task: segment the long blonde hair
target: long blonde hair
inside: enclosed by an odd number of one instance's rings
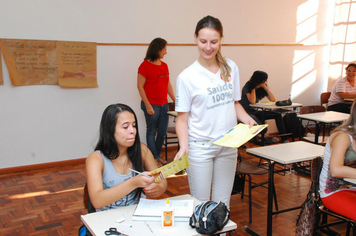
[[[348,133],[351,135],[355,138],[356,138],[356,102],[355,100],[352,104],[350,111],[350,117],[341,125],[335,128],[332,133],[340,131],[343,131]]]
[[[223,27],[219,19],[208,15],[200,20],[197,24],[195,31],[195,35],[198,36],[199,31],[204,28],[211,28],[215,30],[220,34],[221,38],[223,37]],[[225,82],[228,82],[230,77],[231,69],[226,60],[222,55],[221,52],[221,47],[220,47],[216,55],[216,59],[218,63],[221,73],[221,75]]]

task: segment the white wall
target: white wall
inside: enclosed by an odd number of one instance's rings
[[[125,0],[108,0],[104,1],[90,0],[0,0],[0,38],[85,41],[103,43],[149,43],[154,37],[163,37],[170,43],[193,43],[193,36],[196,22],[204,16],[210,14],[220,19],[224,26],[224,43],[235,44],[267,43],[272,44],[311,44],[318,43],[327,45],[303,46],[259,46],[223,47],[223,54],[236,62],[240,69],[241,87],[256,69],[265,70],[269,75],[269,85],[279,100],[286,99],[291,91],[293,100],[308,105],[319,103],[319,94],[327,88],[328,48],[330,29],[330,17],[333,7],[332,1],[316,0],[248,0],[223,0],[219,1],[203,0]],[[33,86],[15,87],[11,85],[6,65],[2,61],[4,80],[4,85],[0,86],[0,148],[1,152],[0,168],[10,167],[58,161],[85,157],[92,151],[97,139],[99,124],[102,112],[110,104],[119,102],[128,104],[135,110],[139,118],[141,140],[145,142],[145,121],[139,106],[140,100],[136,87],[136,77],[137,69],[145,54],[146,46],[97,46],[97,54],[98,88],[88,89],[69,89],[56,86]],[[172,83],[175,87],[176,76],[197,58],[197,48],[188,46],[183,47],[168,46],[168,54],[164,59],[169,65]]]

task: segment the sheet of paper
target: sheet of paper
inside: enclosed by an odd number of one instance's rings
[[[238,148],[239,147],[248,141],[259,133],[268,126],[267,124],[252,126],[254,127],[249,128],[249,125],[244,124],[240,123],[229,130],[220,136],[211,141],[213,144],[221,146]]]
[[[188,155],[189,154],[186,154],[174,161],[169,163],[170,164],[165,165],[150,172],[153,175],[159,173],[159,174],[156,179],[155,182],[157,182],[169,176],[181,171],[185,169],[189,166]]]
[[[261,105],[272,105],[270,106],[275,105],[275,102],[268,101],[266,102],[260,102],[256,104]]]
[[[154,200],[141,198],[139,203],[133,215],[136,216],[143,216],[141,217],[150,216],[156,216],[160,217],[164,208],[166,207],[166,199],[160,200]],[[170,200],[170,207],[175,210],[174,211],[175,217],[189,217],[192,215],[194,206],[194,201],[192,200]]]

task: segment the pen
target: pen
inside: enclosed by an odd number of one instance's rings
[[[153,234],[153,232],[150,226],[146,221],[145,223],[147,227],[148,227],[152,234]]]
[[[135,173],[145,176],[149,178],[150,178],[152,177],[148,175],[140,172],[133,169],[129,168],[129,170]]]

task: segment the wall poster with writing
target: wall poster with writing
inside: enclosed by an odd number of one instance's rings
[[[93,87],[98,87],[97,80],[96,55],[96,43],[84,42],[75,42],[57,41],[57,51],[58,71],[59,85],[65,87],[80,87],[84,88]]]
[[[7,39],[1,39],[0,44],[9,73],[11,81],[14,86],[37,85],[58,85],[57,61],[56,48],[56,41],[40,40],[29,40]]]
[[[0,85],[3,85],[4,83],[3,78],[2,65],[1,50],[1,46],[0,48]]]

